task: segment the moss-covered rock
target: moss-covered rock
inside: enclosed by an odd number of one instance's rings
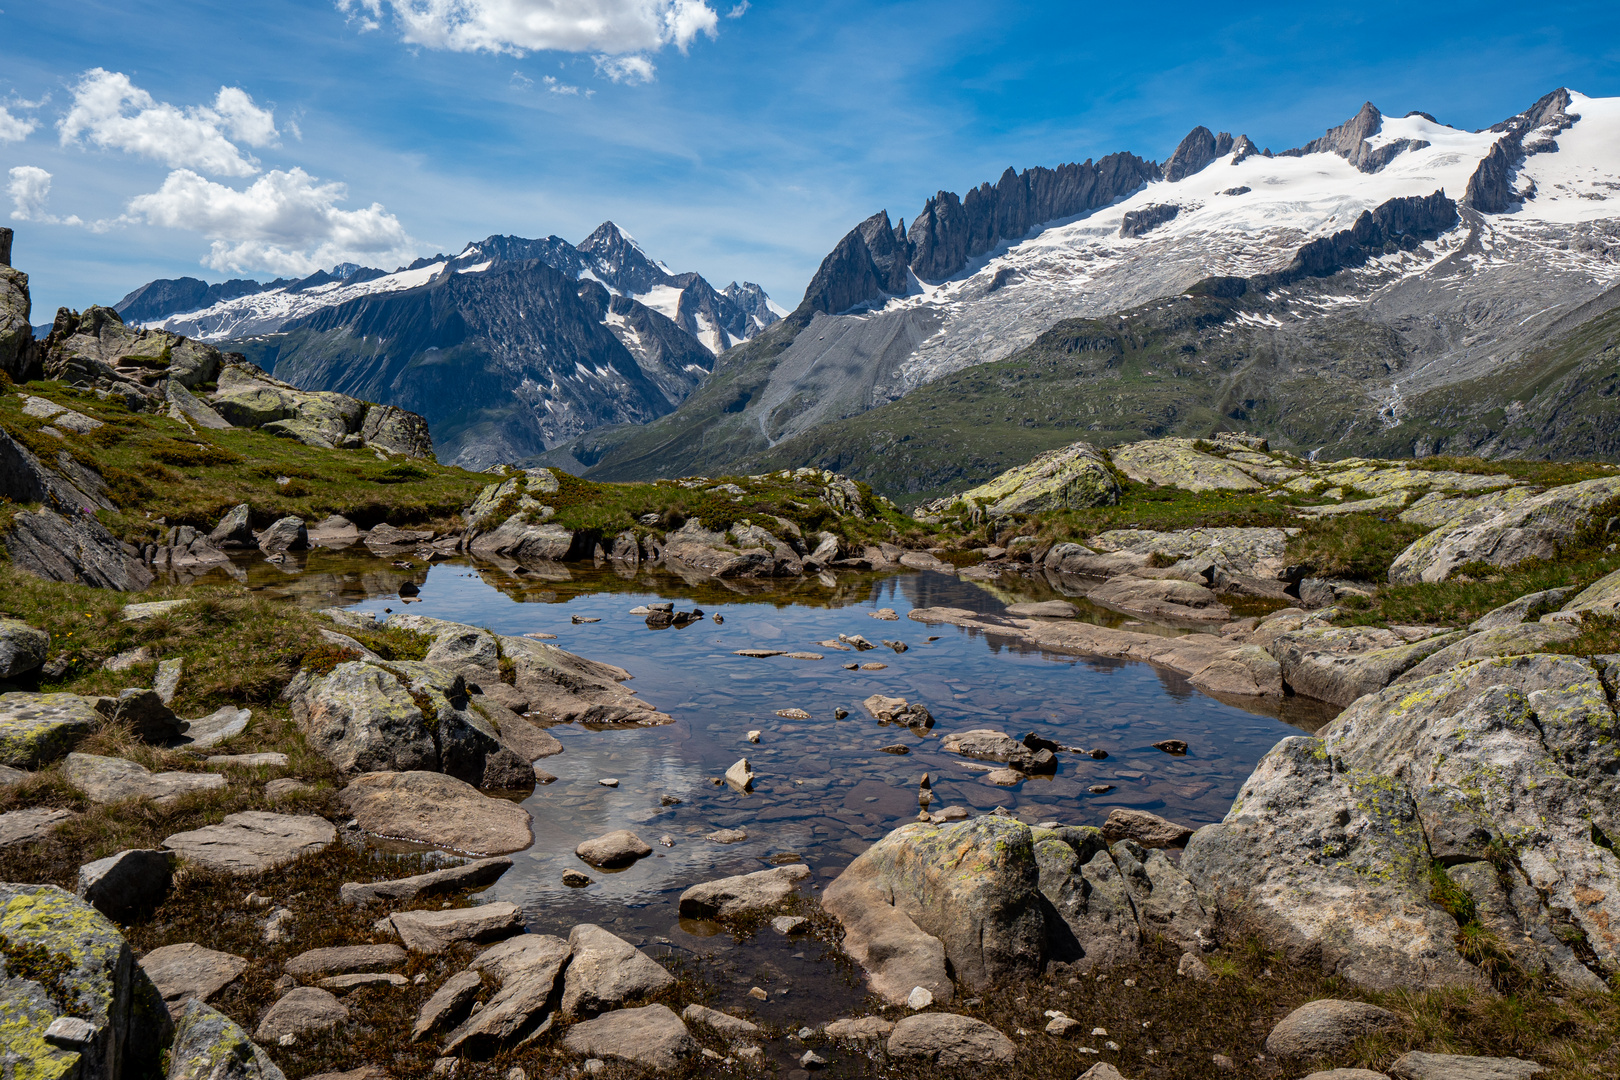
[[[198,1000],[190,999],[180,1006],[175,1021],[175,1037],[171,1048],[167,1080],[284,1080],[283,1074],[242,1028],[228,1017]]]
[[[973,505],[982,505],[990,516],[1112,505],[1118,502],[1120,489],[1105,456],[1085,441],[1040,454],[1026,464],[1007,471],[988,482],[944,502],[960,501]]]
[[[43,631],[34,628],[19,620],[0,617],[0,679],[8,679],[32,671],[45,661],[49,645],[49,636]]]
[[[1193,439],[1161,439],[1135,443],[1111,450],[1113,464],[1128,477],[1140,483],[1171,486],[1194,492],[1221,490],[1243,491],[1260,489],[1265,486],[1238,466],[1198,450]]]
[[[84,699],[74,694],[13,692],[0,695],[0,764],[29,769],[48,764],[64,756],[97,726],[100,718]]]

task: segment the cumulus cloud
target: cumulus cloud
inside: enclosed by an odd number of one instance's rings
[[[533,50],[554,50],[614,55],[653,51],[672,44],[684,52],[698,35],[716,36],[719,15],[705,0],[336,0],[337,6],[368,29],[383,19],[385,7],[391,9],[406,42],[437,49],[521,54]]]
[[[14,116],[5,105],[0,105],[0,142],[22,141],[33,131],[37,128],[38,123],[34,118]]]
[[[36,166],[19,166],[10,169],[7,193],[14,203],[10,216],[13,220],[36,223],[78,226],[84,223],[76,216],[58,217],[47,212],[47,204],[53,176],[50,172]]]
[[[727,19],[736,19],[741,17],[750,9],[751,5],[750,0],[742,0],[726,13]]]
[[[376,202],[364,209],[344,210],[335,205],[347,198],[346,186],[335,182],[323,183],[297,167],[289,171],[272,170],[241,191],[210,180],[187,168],[172,172],[158,191],[131,199],[128,212],[150,224],[199,232],[213,242],[202,264],[220,272],[263,270],[280,275],[304,275],[339,262],[407,261],[414,253],[414,244],[397,218]]]
[[[597,71],[617,83],[637,84],[650,82],[654,79],[656,68],[648,58],[638,55],[616,56],[599,55],[594,58]]]
[[[98,146],[120,150],[157,160],[173,168],[186,168],[223,176],[249,176],[259,172],[259,161],[240,150],[237,142],[256,147],[270,145],[278,136],[272,111],[258,107],[243,89],[222,86],[211,106],[194,106],[184,109],[156,100],[122,73],[96,68],[86,72],[75,87],[73,106],[58,124],[62,146],[86,140]]]

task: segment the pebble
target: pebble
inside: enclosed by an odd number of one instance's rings
[[[1100,795],[1108,792],[1114,790],[1114,785],[1100,784],[1092,785],[1088,788],[1090,793]]]
[[[849,714],[848,710],[840,707],[834,709],[834,715],[836,719],[842,719],[847,718]]]
[[[720,829],[707,835],[706,839],[723,844],[728,844],[742,842],[748,840],[748,835],[745,829]]]
[[[916,986],[909,994],[906,1003],[907,1007],[914,1011],[925,1009],[933,1004],[934,998],[931,992],[924,987]]]
[[[783,935],[791,935],[800,931],[807,926],[809,921],[806,917],[784,915],[773,918],[771,924],[774,930]]]
[[[619,779],[615,778],[602,778],[604,779],[599,779],[598,784],[605,787],[614,788],[618,787],[620,783]]]
[[[675,841],[673,837],[665,833],[658,838],[658,842],[661,846],[670,847],[675,846]]]
[[[573,624],[596,623],[602,620],[598,617],[592,617],[576,615],[570,617]]]
[[[860,665],[856,663],[847,663],[840,666],[845,670],[855,671],[859,669]]]
[[[677,797],[665,794],[660,798],[660,805],[665,807],[672,806],[681,805],[682,800]]]
[[[562,883],[566,886],[577,888],[585,887],[593,883],[593,879],[582,872],[575,870],[567,870],[562,875]]]
[[[858,666],[861,671],[877,671],[886,669],[888,665],[883,663],[864,663]]]
[[[1188,748],[1188,743],[1182,740],[1174,739],[1167,739],[1150,744],[1155,748],[1172,755],[1181,756],[1186,755]]]
[[[821,1057],[811,1050],[807,1050],[799,1059],[800,1065],[807,1069],[818,1069],[827,1064],[827,1060]]]
[[[763,989],[756,986],[750,989],[748,996],[756,1000],[763,1001],[768,1000],[769,995]]]
[[[776,715],[785,719],[805,720],[810,719],[810,714],[803,709],[795,708],[776,709]]]
[[[909,747],[899,744],[885,746],[880,748],[880,752],[897,755],[906,755],[911,752]]]
[[[750,730],[747,734],[747,741],[751,743],[760,743],[762,732],[756,729],[754,730]]]

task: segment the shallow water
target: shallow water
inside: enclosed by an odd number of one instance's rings
[[[655,728],[591,730],[573,724],[550,727],[566,749],[539,764],[559,778],[528,797],[536,841],[489,895],[523,905],[533,931],[562,933],[579,921],[597,922],[632,940],[705,957],[706,975],[722,983],[721,1006],[746,1005],[763,1018],[814,1022],[845,1012],[858,997],[812,944],[784,941],[768,928],[741,946],[709,924],[681,923],[675,910],[679,892],[697,882],[794,861],[807,863],[822,886],[876,839],[918,815],[920,778],[930,774],[934,810],[953,805],[984,813],[1001,806],[1024,821],[1099,825],[1114,807],[1143,808],[1194,827],[1220,819],[1261,755],[1298,727],[1206,697],[1174,674],[1144,663],[1046,654],[949,626],[930,627],[904,617],[914,607],[945,605],[999,613],[1009,595],[931,572],[844,578],[833,588],[812,580],[751,596],[660,574],[629,578],[609,570],[559,568],[546,580],[455,560],[407,570],[362,555],[316,552],[300,576],[255,567],[252,580],[311,607],[335,603],[384,616],[385,608],[485,626],[505,634],[552,633],[561,647],[632,671],[631,686],[676,722]],[[1010,788],[990,785],[973,762],[938,750],[943,734],[989,727],[1017,737],[1031,731],[1066,745],[1107,750],[1107,759],[1060,753],[1057,772]],[[616,873],[587,866],[572,853],[579,841],[624,827],[654,846],[654,855]],[[925,703],[937,722],[927,734],[877,722],[859,704],[874,692]],[[650,630],[630,608],[662,600],[701,607],[709,617],[681,629]],[[817,644],[841,633],[907,642],[909,651],[840,652]],[[748,758],[758,779],[746,796],[714,782],[738,758]],[[733,656],[743,647],[817,652],[822,660]],[[560,884],[567,869],[584,869],[596,882],[583,890]],[[1189,743],[1186,757],[1169,756],[1149,744],[1170,737]],[[719,828],[747,830],[745,842],[723,845],[705,837]],[[406,606],[396,592],[406,578],[420,584],[420,598]],[[750,984],[772,991],[768,1005],[745,997]],[[849,662],[884,662],[882,671],[843,671]],[[784,719],[777,709],[808,711],[810,719]],[[896,622],[870,617],[879,608],[895,609]],[[1087,791],[1096,783],[1114,785],[1105,795]],[[890,745],[907,746],[905,756],[881,751]],[[1095,609],[1097,621],[1126,621]]]

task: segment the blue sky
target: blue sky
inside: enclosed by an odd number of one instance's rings
[[[497,232],[580,239],[605,218],[617,222],[675,270],[697,269],[716,284],[751,279],[791,307],[821,258],[856,221],[879,208],[909,219],[935,189],[963,190],[1012,166],[1051,165],[1127,149],[1162,161],[1195,123],[1240,133],[1277,150],[1302,143],[1371,100],[1389,114],[1420,108],[1457,127],[1481,128],[1514,113],[1559,84],[1596,96],[1620,95],[1620,4],[1525,5],[1496,3],[1212,4],[724,0],[261,0],[257,3],[0,1],[0,221],[19,231],[14,261],[32,276],[37,324],[61,306],[111,302],[154,276],[267,277],[348,259],[387,267]]]

